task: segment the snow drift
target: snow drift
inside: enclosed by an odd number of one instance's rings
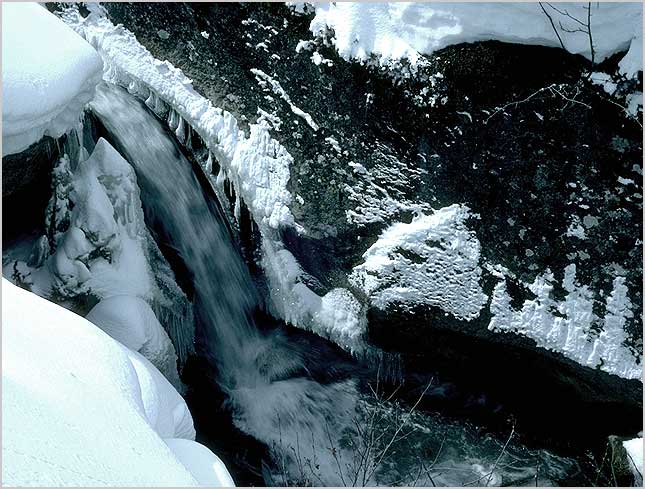
[[[77,124],[85,105],[93,97],[95,85],[101,80],[102,61],[94,49],[55,16],[42,7],[34,3],[2,3],[2,79],[3,105],[2,109],[3,155],[21,152],[44,136],[59,137]]]
[[[194,438],[195,434],[190,414],[183,399],[155,368],[140,355],[127,349],[81,317],[3,280],[2,341],[2,480],[7,485],[63,486],[68,485],[92,486],[159,485],[194,486],[205,479],[204,473],[209,472],[208,483],[214,485],[231,485],[232,481],[220,460],[205,447],[199,448],[204,464],[184,466],[172,440],[168,447],[162,438]]]

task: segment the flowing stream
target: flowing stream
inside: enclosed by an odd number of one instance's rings
[[[271,447],[274,458],[273,481],[279,483],[296,482],[320,485],[411,483],[461,485],[474,481],[479,485],[526,479],[534,485],[533,474],[538,463],[552,468],[544,469],[541,484],[560,477],[572,469],[567,460],[554,461],[547,452],[509,446],[504,454],[515,457],[513,463],[499,461],[504,441],[480,436],[460,425],[421,413],[406,417],[407,410],[393,402],[383,400],[378,392],[371,396],[362,391],[357,380],[347,376],[318,383],[307,372],[306,357],[313,354],[306,344],[291,341],[279,329],[267,330],[255,324],[252,314],[261,301],[247,267],[235,246],[222,212],[200,185],[192,166],[165,125],[141,102],[121,88],[102,83],[91,106],[107,132],[107,139],[135,168],[148,223],[180,257],[194,287],[193,300],[197,324],[208,345],[207,355],[217,371],[218,383],[226,395],[236,426]],[[404,449],[391,450],[381,457],[383,446],[396,437],[390,431],[403,423],[407,424],[397,435],[407,434]],[[365,455],[366,436],[384,433],[374,445],[374,453]],[[365,434],[367,426],[373,432]]]

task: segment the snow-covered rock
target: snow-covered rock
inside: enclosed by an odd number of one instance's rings
[[[494,289],[490,309],[492,317],[489,326],[490,331],[503,332],[512,332],[526,336],[536,341],[537,346],[558,352],[582,365],[595,368],[629,379],[642,379],[642,357],[629,349],[624,343],[627,337],[624,327],[627,318],[633,315],[632,308],[623,277],[614,278],[614,289],[606,300],[606,313],[603,319],[597,317],[593,311],[593,295],[588,286],[579,284],[576,279],[576,265],[570,265],[565,268],[562,286],[566,292],[564,300],[559,302],[551,297],[555,280],[550,270],[538,276],[528,288],[536,297],[523,303],[521,310],[517,311],[512,306],[504,280],[498,282]],[[601,333],[595,333],[592,326],[597,323],[603,324]]]
[[[86,318],[99,327],[113,338],[132,350],[140,353],[158,369],[176,386],[181,385],[177,373],[177,357],[170,338],[159,322],[150,306],[142,298],[124,295],[116,295],[102,300],[91,309]]]
[[[81,317],[18,287],[3,279],[2,338],[2,480],[7,485],[63,486],[68,485],[91,486],[162,485],[197,486],[212,465],[204,455],[206,466],[196,463],[186,467],[162,438],[195,437],[191,418],[184,401],[156,369],[140,355],[127,349]],[[209,481],[212,485],[228,485],[232,482],[223,465],[213,466],[213,474]],[[217,460],[213,453],[209,459]]]
[[[56,138],[62,135],[77,124],[85,105],[93,97],[95,86],[101,80],[102,61],[93,48],[58,18],[36,3],[8,3],[2,5],[2,89],[3,93],[2,116],[2,156],[20,152],[46,135]]]
[[[309,28],[315,34],[324,34],[329,27],[335,32],[332,41],[344,59],[366,60],[373,54],[380,58],[380,62],[385,63],[405,58],[416,64],[422,54],[429,54],[446,46],[467,42],[494,40],[515,43],[561,47],[558,35],[567,51],[592,58],[588,30],[588,12],[586,3],[475,3],[458,2],[452,3],[435,2],[427,3],[400,2],[382,3],[332,2],[314,4],[316,14]],[[599,62],[614,53],[631,49],[623,69],[628,74],[642,69],[642,60],[637,58],[641,45],[642,5],[638,3],[591,3],[590,19],[595,61]]]
[[[455,204],[428,215],[418,215],[409,223],[394,223],[381,234],[378,239],[363,255],[364,263],[355,267],[349,278],[354,285],[361,288],[369,297],[372,305],[382,309],[393,303],[399,303],[404,307],[419,304],[437,307],[459,319],[470,320],[478,316],[487,299],[480,286],[481,270],[479,266],[480,246],[475,234],[466,227],[465,221],[471,214],[466,206]]]

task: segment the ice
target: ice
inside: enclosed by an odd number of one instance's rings
[[[102,66],[101,58],[91,46],[55,16],[36,3],[2,3],[2,90],[3,94],[2,115],[3,155],[21,152],[44,136],[59,137],[76,125],[86,104],[93,96],[96,84],[101,80]]]
[[[405,58],[414,63],[419,61],[421,54],[428,54],[452,44],[490,40],[498,40],[503,42],[562,47],[549,18],[553,20],[563,44],[569,52],[591,58],[590,40],[586,31],[588,18],[587,3],[468,3],[464,2],[448,3],[414,3],[410,2],[376,3],[333,2],[315,4],[315,16],[309,28],[315,35],[324,34],[329,27],[335,32],[332,41],[342,58],[366,60],[374,53],[383,64]],[[615,53],[631,48],[621,67],[624,73],[633,76],[635,72],[642,69],[642,60],[639,55],[642,42],[642,4],[638,3],[591,3],[591,28],[596,63]]]
[[[181,397],[154,367],[141,356],[129,350],[83,318],[2,279],[2,338],[2,481],[6,485],[76,486],[195,486],[204,469],[194,463],[187,469],[164,442],[162,436],[173,438],[184,436],[195,437],[190,416]],[[230,481],[222,465],[220,481]]]
[[[626,450],[631,463],[630,466],[635,478],[635,486],[639,486],[642,485],[643,461],[643,438],[641,437],[625,441],[623,441],[623,445]]]
[[[70,227],[61,235],[58,247],[46,263],[44,271],[52,276],[51,289],[65,297],[70,297],[89,292],[99,298],[125,294],[152,300],[154,291],[154,277],[146,256],[147,234],[134,169],[101,137],[89,158],[79,163],[78,167],[70,176],[70,187],[66,196],[74,205],[69,215]],[[41,295],[46,295],[51,291],[34,289]],[[63,158],[62,164],[67,165]]]

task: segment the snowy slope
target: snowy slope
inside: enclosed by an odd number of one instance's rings
[[[46,135],[59,137],[77,124],[86,103],[92,98],[95,86],[101,79],[102,61],[94,49],[55,16],[36,3],[2,3],[2,81],[3,103],[2,107],[3,155],[20,152]]]
[[[427,54],[450,45],[466,42],[493,40],[515,43],[562,47],[549,18],[553,21],[564,46],[570,52],[592,58],[588,33],[578,31],[587,29],[588,14],[587,3],[543,3],[544,11],[538,2],[518,3],[410,3],[406,2],[374,3],[335,2],[315,4],[315,16],[309,29],[317,36],[330,28],[334,31],[333,43],[343,58],[365,60],[373,53],[384,63],[405,58],[416,64],[420,54]],[[603,3],[593,2],[591,13],[591,28],[596,62],[617,52],[633,48],[623,71],[632,74],[637,69],[642,71],[642,59],[637,59],[642,43],[642,5],[638,3]]]
[[[50,486],[73,485],[89,486],[154,485],[194,486],[198,481],[173,453],[161,438],[194,437],[191,419],[185,404],[176,391],[144,358],[122,346],[83,318],[2,280],[2,340],[2,479],[5,484]],[[221,466],[210,481],[221,484],[230,484],[230,477]]]

